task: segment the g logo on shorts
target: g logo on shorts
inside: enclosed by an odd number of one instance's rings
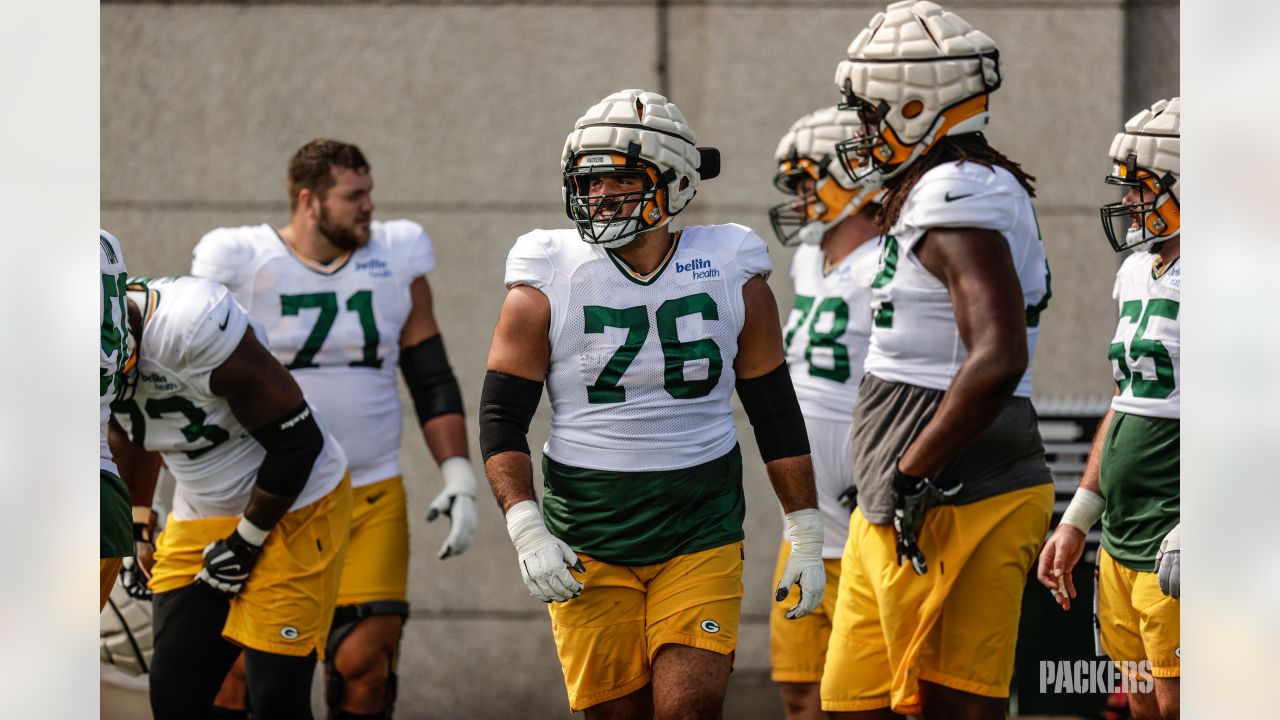
[[[700,622],[700,628],[705,632],[713,634],[719,632],[720,626],[715,620],[707,619]]]
[[[296,640],[299,636],[299,631],[296,627],[290,626],[285,626],[281,628],[280,633],[281,637],[287,640]]]

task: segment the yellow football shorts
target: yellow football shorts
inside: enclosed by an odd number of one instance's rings
[[[123,558],[118,557],[100,558],[100,611],[104,608],[107,601],[123,565]]]
[[[407,597],[407,580],[409,556],[409,532],[405,492],[401,475],[353,489],[352,520],[346,558],[342,571],[337,606],[343,606],[383,600],[405,601]]]
[[[352,511],[352,495],[348,477],[331,492],[314,503],[287,513],[270,533],[252,573],[241,593],[230,600],[230,610],[222,635],[228,640],[260,651],[293,656],[305,656],[315,650],[322,659],[336,601]],[[157,540],[156,560],[150,585],[153,592],[167,592],[191,585],[203,565],[203,550],[208,544],[228,536],[237,526],[239,517],[217,517],[178,521],[171,516]]]
[[[841,575],[841,559],[823,559],[826,575],[826,589],[820,605],[810,615],[794,620],[785,619],[785,613],[799,601],[799,589],[793,585],[785,601],[772,603],[769,615],[770,634],[771,678],[774,682],[797,683],[819,683],[822,677]],[[771,587],[777,587],[790,552],[790,544],[784,539],[781,544]]]
[[[936,507],[928,512],[918,542],[928,561],[928,574],[918,577],[907,560],[897,565],[895,531],[891,525],[871,525],[857,509],[851,518],[831,639],[821,685],[822,709],[829,711],[859,711],[888,707],[901,714],[921,713],[919,680],[982,696],[1007,697],[1012,674],[1022,595],[1027,573],[1042,545],[1049,526],[1054,498],[1052,485],[1042,484],[963,505]]]
[[[736,542],[716,548],[681,556],[657,564],[641,566],[612,565],[579,554],[585,569],[582,594],[570,602],[549,604],[554,636],[564,675],[572,712],[632,693],[651,682],[651,663],[663,644],[681,644],[730,656],[735,651],[743,589],[741,579],[743,564],[742,542]]]
[[[1159,678],[1180,677],[1180,602],[1161,593],[1155,572],[1140,572],[1119,564],[1104,549],[1099,548],[1099,618],[1101,645],[1112,661],[1151,661],[1151,676]]]

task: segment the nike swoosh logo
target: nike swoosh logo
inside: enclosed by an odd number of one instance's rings
[[[230,311],[228,311],[227,315],[219,326],[219,331],[225,331],[226,328],[229,321]]]
[[[370,504],[374,504],[379,500],[386,495],[386,491],[380,493],[366,497],[366,501]]]
[[[964,198],[969,197],[973,195],[973,193],[970,193],[959,195],[952,196],[949,192],[944,195],[944,201],[949,202]]]

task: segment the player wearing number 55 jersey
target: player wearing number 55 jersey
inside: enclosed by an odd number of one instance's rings
[[[1000,56],[992,39],[937,3],[911,0],[893,3],[854,38],[835,74],[847,108],[859,113],[865,132],[838,146],[846,169],[863,184],[883,184],[888,189],[878,221],[885,234],[878,271],[871,285],[873,315],[870,347],[853,422],[853,465],[859,492],[843,563],[834,625],[821,690],[823,708],[838,718],[917,713],[930,717],[1003,718],[1011,679],[1024,580],[1046,533],[1052,510],[1053,491],[1031,400],[1031,367],[1042,313],[1049,299],[1048,267],[1031,200],[1033,178],[989,144],[982,132],[990,118],[989,101],[1001,80]]]
[[[1038,576],[1066,608],[1075,594],[1070,573],[1082,554],[1088,530],[1102,519],[1102,547],[1099,552],[1098,617],[1101,645],[1113,661],[1150,661],[1155,693],[1130,693],[1134,717],[1178,717],[1180,710],[1180,290],[1180,98],[1162,100],[1131,118],[1113,141],[1110,154],[1114,167],[1106,181],[1127,190],[1121,201],[1101,208],[1105,233],[1116,251],[1132,250],[1117,273],[1113,292],[1120,318],[1108,352],[1117,386],[1110,410],[1100,423],[1081,485],[1041,555]]]
[[[840,576],[840,561],[848,535],[850,511],[856,495],[851,460],[851,424],[871,332],[870,283],[877,266],[879,233],[874,220],[882,190],[857,186],[836,157],[836,145],[861,131],[857,114],[831,107],[808,114],[796,121],[780,142],[774,157],[779,163],[774,185],[792,198],[770,210],[774,230],[783,246],[799,241],[790,270],[796,301],[783,332],[787,359],[809,437],[825,537],[822,554],[828,588],[819,609],[800,621],[785,621],[783,606],[775,604],[770,613],[771,678],[780,684],[789,720],[810,720],[821,716],[819,684],[825,663]],[[785,541],[780,548],[775,575],[782,573],[791,548]]]
[[[265,330],[271,351],[291,371],[308,398],[327,419],[349,458],[356,509],[331,640],[327,701],[334,712],[390,717],[396,692],[395,664],[402,623],[408,615],[407,588],[409,529],[399,460],[403,422],[396,380],[397,367],[404,375],[426,441],[439,465],[446,485],[431,504],[428,521],[442,514],[450,519],[451,531],[438,552],[441,559],[463,553],[475,534],[475,480],[469,461],[461,395],[445,354],[426,275],[436,267],[431,241],[420,226],[407,220],[374,222],[370,165],[356,146],[329,140],[314,140],[297,151],[288,166],[292,219],[278,231],[270,225],[218,229],[206,235],[195,249],[192,273],[224,282]]]
[[[177,480],[171,513],[157,546],[150,584],[155,604],[155,648],[150,685],[152,710],[158,719],[207,717],[222,679],[243,646],[256,718],[309,718],[310,685],[317,654],[323,654],[350,522],[351,499],[345,456],[304,401],[302,392],[258,340],[248,317],[222,285],[195,278],[135,280],[128,291],[129,327],[139,358],[113,408],[110,446],[138,505],[149,506],[158,468],[153,454],[160,455]]]
[[[782,597],[794,582],[801,592],[788,617],[801,617],[816,608],[823,594],[822,535],[804,426],[784,360],[777,310],[765,279],[771,268],[764,243],[752,230],[738,225],[694,226],[672,232],[667,224],[718,171],[718,152],[697,145],[680,109],[659,94],[629,89],[609,95],[578,120],[561,154],[566,208],[578,230],[536,230],[519,238],[507,258],[507,295],[493,338],[481,406],[481,440],[488,476],[503,511],[529,594],[550,604],[553,630],[572,709],[596,718],[692,715],[719,717],[736,644],[740,608],[744,504],[740,456],[729,400],[735,386],[753,425],[767,469],[785,512],[793,552],[780,581]],[[552,430],[543,454],[544,495],[541,513],[535,500],[526,434],[545,382],[551,400]]]

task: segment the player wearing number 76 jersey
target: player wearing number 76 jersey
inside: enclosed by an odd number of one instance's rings
[[[1117,386],[1110,409],[1100,424],[1079,489],[1040,556],[1038,578],[1066,608],[1076,595],[1071,573],[1083,551],[1087,532],[1101,518],[1102,531],[1097,594],[1101,646],[1113,661],[1150,661],[1155,693],[1130,693],[1134,717],[1177,717],[1180,711],[1180,261],[1180,97],[1158,102],[1131,118],[1113,141],[1110,153],[1114,168],[1105,180],[1126,190],[1121,201],[1102,207],[1103,228],[1114,250],[1132,250],[1117,273],[1113,292],[1120,318],[1108,352]]]
[[[578,230],[536,230],[519,238],[508,255],[505,280],[508,290],[491,345],[481,408],[481,443],[491,486],[504,513],[526,587],[535,598],[548,602],[572,710],[589,718],[694,716],[719,718],[736,645],[740,606],[744,504],[741,458],[729,399],[735,388],[753,425],[766,468],[784,510],[793,552],[779,583],[783,600],[793,583],[801,589],[787,617],[800,617],[814,610],[823,596],[822,533],[804,424],[784,360],[777,308],[765,279],[771,269],[763,239],[742,225],[689,226],[672,233],[667,224],[718,171],[718,151],[695,146],[695,136],[677,106],[658,93],[624,89],[588,109],[566,141],[562,162],[566,209]],[[552,430],[543,455],[544,505],[538,510],[526,434],[545,382],[551,400]]]

